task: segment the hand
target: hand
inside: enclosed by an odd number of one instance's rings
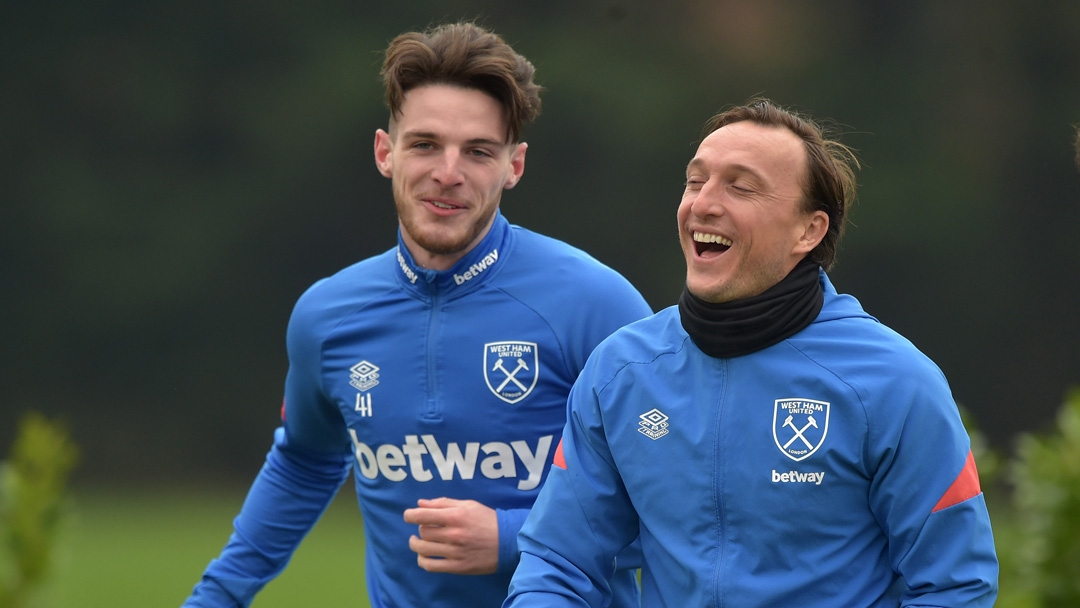
[[[435,499],[419,499],[417,508],[407,509],[404,513],[405,522],[419,525],[419,536],[414,535],[409,538],[409,548],[418,554],[417,564],[426,571],[474,575],[495,573],[498,565],[499,544],[497,515],[495,510],[473,500],[459,500],[442,497]]]

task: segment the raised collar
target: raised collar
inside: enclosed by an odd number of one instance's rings
[[[504,259],[512,243],[512,232],[509,222],[498,211],[491,227],[482,240],[450,269],[442,271],[423,268],[418,265],[404,244],[399,227],[396,257],[398,279],[407,291],[424,296],[440,295],[454,297],[473,291],[496,274],[504,263]]]

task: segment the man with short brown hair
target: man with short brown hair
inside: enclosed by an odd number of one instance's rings
[[[547,474],[564,423],[566,395],[593,348],[616,328],[650,314],[644,299],[623,277],[577,248],[510,224],[499,211],[503,191],[515,187],[523,175],[527,145],[520,141],[522,126],[538,114],[540,103],[532,65],[491,32],[465,22],[399,36],[388,47],[383,72],[391,115],[388,130],[377,130],[374,145],[376,168],[391,181],[399,221],[398,246],[316,283],[297,302],[286,333],[289,361],[281,428],[235,524],[235,532],[219,558],[212,561],[185,606],[216,607],[248,606],[257,592],[282,569],[352,469],[364,528],[367,591],[373,607],[499,606],[518,560],[517,534]],[[616,608],[637,606],[638,593],[634,571],[620,570],[613,578]]]

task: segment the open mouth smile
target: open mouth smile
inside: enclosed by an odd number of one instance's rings
[[[695,231],[691,233],[696,255],[710,257],[708,254],[718,255],[724,253],[733,245],[733,241],[720,235]]]

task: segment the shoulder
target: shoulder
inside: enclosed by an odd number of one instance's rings
[[[866,312],[855,297],[837,292],[822,272],[825,300],[821,311],[813,323],[790,339],[794,346],[810,357],[846,373],[886,379],[901,376],[913,377],[943,376],[936,365],[910,341]]]
[[[818,319],[804,330],[788,340],[789,344],[829,374],[850,387],[867,407],[873,407],[877,404],[890,408],[902,407],[902,404],[935,403],[955,407],[947,380],[939,367],[907,338],[865,313],[850,296],[838,296],[847,299],[845,315],[837,313],[842,307],[826,300],[826,309]]]
[[[681,323],[677,305],[672,305],[633,323],[629,324],[615,332],[597,347],[612,354],[623,352],[625,358],[645,360],[651,360],[658,354],[681,350],[688,336]]]
[[[908,339],[864,311],[859,303],[852,296],[834,293],[827,294],[825,304],[817,319],[804,330],[791,339],[795,344],[838,363],[849,362],[861,368],[892,369],[898,372],[941,374],[937,366]]]
[[[516,262],[523,265],[534,265],[554,271],[565,269],[571,269],[600,274],[617,274],[615,271],[583,250],[563,241],[512,224],[515,245],[514,254]]]
[[[596,294],[600,297],[614,289],[616,297],[624,297],[630,293],[637,295],[637,291],[624,276],[585,251],[565,242],[512,224],[514,243],[512,266],[516,277],[525,279],[530,285],[558,283],[561,289],[573,289]]]
[[[309,332],[316,331],[321,326],[331,325],[337,320],[364,306],[394,288],[395,250],[391,249],[383,253],[360,261],[344,268],[332,275],[319,280],[306,289],[296,302],[290,319],[289,328],[290,333],[297,331]]]
[[[656,313],[622,327],[603,340],[595,349],[586,366],[591,370],[593,381],[603,385],[622,373],[638,373],[671,357],[681,355],[688,346],[689,338],[681,323],[677,306],[670,306]]]

